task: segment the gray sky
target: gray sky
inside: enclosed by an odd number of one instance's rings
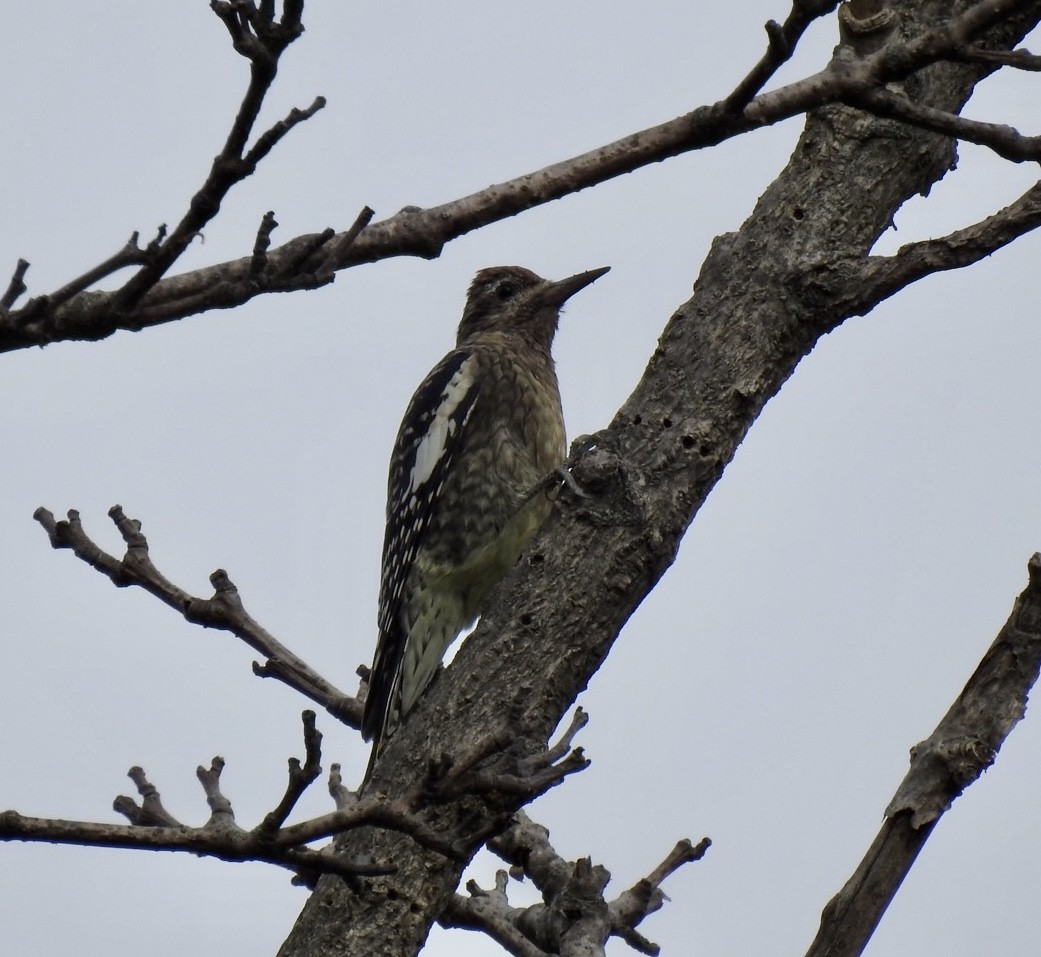
[[[669,312],[685,299],[713,235],[737,228],[785,161],[800,128],[796,122],[658,165],[454,242],[436,262],[401,260],[349,271],[321,292],[274,297],[134,335],[5,355],[0,383],[0,619],[6,663],[0,681],[1,807],[41,816],[114,821],[112,797],[133,791],[124,771],[141,763],[175,816],[200,824],[208,814],[193,768],[218,753],[228,761],[223,782],[242,826],[252,826],[280,797],[288,755],[300,754],[299,697],[250,673],[251,652],[232,638],[190,626],[145,593],[120,591],[67,553],[54,553],[31,516],[35,507],[78,508],[90,533],[116,551],[121,543],[105,512],[116,501],[143,523],[158,567],[182,587],[206,595],[211,570],[226,567],[256,619],[345,689],[372,652],[386,462],[401,413],[417,381],[450,345],[467,283],[480,266],[516,262],[553,278],[609,263],[614,271],[570,303],[555,347],[570,435],[602,428],[634,386]],[[966,272],[932,278],[823,340],[764,413],[687,535],[676,564],[627,627],[581,702],[593,719],[580,738],[593,766],[531,807],[563,854],[605,864],[618,891],[648,871],[680,837],[713,837],[710,854],[668,880],[671,903],[641,927],[667,954],[801,954],[815,933],[821,908],[859,862],[906,767],[907,749],[931,731],[993,638],[1025,582],[1025,560],[1041,546],[1041,449],[1035,427],[1041,336],[1035,312],[1040,239],[1033,235]],[[263,211],[276,210],[279,241],[329,225],[343,229],[365,203],[385,217],[403,206],[441,203],[674,116],[724,95],[761,53],[764,21],[787,11],[775,4],[358,3],[311,0],[304,36],[284,58],[266,122],[324,93],[330,106],[295,131],[239,190],[178,267],[186,269],[247,254]],[[225,137],[248,72],[207,4],[18,4],[0,37],[0,97],[8,136],[0,198],[2,285],[20,255],[31,261],[30,292],[49,291],[161,222],[175,223]],[[134,852],[0,845],[0,952],[24,955],[273,954],[306,899],[281,870]],[[867,951],[877,955],[1032,953],[1036,948],[1034,902],[1041,873],[1041,722],[1029,714],[988,773],[941,822]],[[958,171],[904,211],[878,251],[969,223],[1018,196],[1035,174],[964,146]],[[1037,82],[1026,75],[984,84],[968,113],[1037,130]],[[356,781],[367,757],[359,736],[320,716],[326,754]],[[819,23],[782,79],[813,71],[826,61],[836,34]],[[429,955],[494,954],[488,939],[434,931]],[[317,814],[330,806],[318,787],[302,807]],[[487,885],[496,865],[482,858],[473,871]]]

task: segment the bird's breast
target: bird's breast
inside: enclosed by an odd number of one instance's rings
[[[551,502],[547,492],[534,490],[564,459],[564,431],[556,379],[551,365],[539,369],[538,364],[508,363],[483,378],[482,392],[466,428],[465,445],[459,456],[469,466],[450,472],[442,501],[456,503],[457,511],[432,517],[440,531],[430,539],[438,544],[420,558],[428,574],[452,580],[453,586],[471,589],[476,604],[513,564],[550,512]]]

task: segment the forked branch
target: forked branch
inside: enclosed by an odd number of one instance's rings
[[[340,269],[397,256],[437,257],[446,243],[489,224],[670,157],[706,147],[827,105],[845,103],[981,144],[1017,160],[1037,158],[1037,141],[989,124],[973,123],[915,104],[885,89],[942,60],[978,60],[1027,68],[1034,62],[1030,54],[1001,52],[996,62],[976,41],[987,29],[1023,5],[1009,0],[982,2],[909,39],[891,38],[878,50],[869,41],[873,4],[848,4],[842,7],[847,25],[861,18],[868,27],[821,72],[768,92],[759,91],[792,52],[809,23],[836,8],[831,0],[795,0],[784,25],[768,25],[768,49],[759,62],[725,99],[577,156],[433,208],[409,207],[371,226],[367,210],[350,229],[299,236],[274,250],[263,247],[264,271],[258,275],[258,254],[164,279],[165,273],[214,214],[227,190],[249,174],[278,139],[325,104],[319,97],[307,110],[296,110],[261,136],[251,150],[245,147],[262,97],[275,75],[270,63],[299,32],[296,19],[303,3],[285,4],[283,18],[274,19],[274,3],[213,3],[232,36],[237,50],[251,59],[253,78],[228,140],[185,216],[122,289],[111,293],[82,291],[56,306],[43,296],[19,310],[0,309],[0,352],[61,340],[100,339],[120,329],[137,330],[212,309],[233,307],[268,292],[316,288],[331,281]],[[17,299],[19,282],[13,282],[4,301]]]
[[[457,894],[448,901],[439,921],[443,926],[482,930],[517,957],[540,957],[545,954],[570,953],[601,955],[610,936],[620,937],[641,954],[658,955],[660,949],[635,929],[647,915],[661,908],[666,898],[660,887],[665,878],[686,863],[701,859],[711,843],[707,837],[695,845],[688,840],[680,841],[651,873],[609,902],[603,894],[611,876],[607,870],[586,858],[571,862],[561,857],[549,843],[549,832],[521,810],[506,831],[489,843],[489,848],[511,865],[510,874],[499,870],[494,889],[482,889],[472,880],[467,885],[469,897]],[[510,876],[518,880],[528,876],[542,893],[544,903],[521,908],[510,906],[506,891]]]
[[[248,614],[236,587],[223,569],[217,569],[209,578],[215,590],[211,598],[195,597],[168,580],[152,563],[147,539],[141,531],[141,523],[126,516],[118,504],[109,510],[109,516],[117,527],[127,547],[123,558],[117,558],[105,551],[84,531],[78,510],[69,510],[67,520],[56,520],[50,510],[40,507],[33,516],[45,528],[54,549],[70,549],[79,558],[108,577],[119,587],[141,587],[181,614],[190,622],[232,633],[265,657],[264,663],[253,663],[254,673],[261,677],[274,677],[300,692],[350,727],[360,727],[362,701],[341,691],[281,643]]]

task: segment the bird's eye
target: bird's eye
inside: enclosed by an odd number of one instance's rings
[[[516,293],[516,287],[511,281],[503,281],[496,287],[496,294],[500,300],[504,301],[509,299]]]

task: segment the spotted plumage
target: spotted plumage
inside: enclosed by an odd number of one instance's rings
[[[519,266],[481,269],[471,285],[454,349],[435,366],[413,395],[401,425],[391,458],[378,616],[379,638],[372,667],[362,729],[365,737],[373,740],[373,762],[391,733],[409,713],[433,677],[450,642],[476,619],[486,596],[517,559],[550,510],[549,496],[534,489],[564,461],[564,429],[556,376],[550,350],[562,305],[569,297],[607,271],[601,268],[552,283]]]

